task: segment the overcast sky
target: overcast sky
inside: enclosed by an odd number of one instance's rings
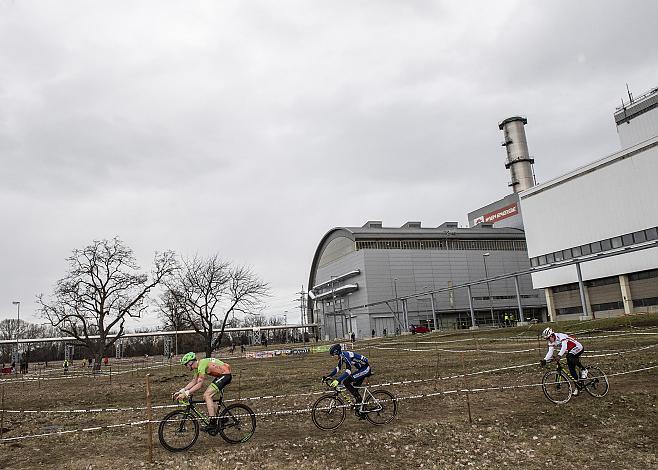
[[[289,320],[299,321],[296,293],[307,283],[313,254],[321,237],[334,226],[360,226],[368,220],[382,220],[385,226],[399,226],[414,219],[429,227],[455,220],[466,226],[466,213],[508,194],[500,120],[515,115],[528,116],[526,131],[539,182],[619,150],[613,115],[628,84],[636,95],[658,85],[658,2],[652,1],[335,1],[50,1],[0,0],[0,216],[2,231],[0,282],[0,318],[16,317],[15,299],[21,301],[21,317],[35,322],[35,294],[49,293],[68,268],[64,258],[93,240],[118,236],[133,248],[143,269],[150,269],[153,252],[171,249],[185,256],[214,254],[251,267],[273,287],[267,314],[288,313]],[[152,326],[158,322],[152,316],[133,326]]]

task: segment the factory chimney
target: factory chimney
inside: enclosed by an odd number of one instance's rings
[[[504,135],[504,142],[501,144],[506,147],[507,153],[507,157],[505,167],[510,170],[511,180],[510,184],[515,194],[536,185],[533,169],[534,159],[530,158],[527,143],[524,127],[527,123],[527,119],[519,116],[515,116],[503,120],[499,125],[499,129],[503,131]]]

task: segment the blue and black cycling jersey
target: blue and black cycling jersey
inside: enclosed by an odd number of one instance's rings
[[[332,377],[340,371],[342,367],[345,367],[345,371],[336,379],[340,382],[343,382],[349,375],[356,375],[360,372],[369,368],[368,358],[360,354],[349,351],[341,351],[339,355],[338,366],[327,376]],[[356,369],[354,372],[351,370]]]

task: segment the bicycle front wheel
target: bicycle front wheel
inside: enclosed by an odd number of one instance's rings
[[[158,432],[159,441],[164,448],[171,452],[181,452],[186,450],[193,446],[199,435],[199,425],[198,421],[193,414],[183,410],[176,410],[166,415],[159,425]]]
[[[341,398],[334,394],[327,394],[320,397],[314,404],[312,408],[312,420],[317,427],[322,430],[333,430],[339,427],[344,421],[346,412],[345,409],[345,404]]]
[[[591,396],[599,398],[604,397],[608,393],[609,387],[609,383],[607,377],[602,370],[596,367],[589,367],[587,370],[587,378],[583,380],[585,384],[585,389]]]
[[[367,420],[376,425],[383,425],[388,423],[393,420],[397,413],[397,402],[394,396],[389,392],[385,390],[376,390],[366,397],[364,404],[364,410]]]
[[[568,402],[572,395],[572,384],[562,371],[549,371],[543,376],[542,383],[542,388],[547,399],[556,404],[563,404]]]
[[[254,412],[247,406],[243,404],[232,404],[224,409],[219,416],[219,433],[226,442],[234,444],[247,442],[254,434],[256,426],[256,418]]]

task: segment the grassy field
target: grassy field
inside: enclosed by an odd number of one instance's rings
[[[171,454],[159,445],[154,432],[154,463],[148,463],[148,430],[144,424],[58,434],[54,433],[143,421],[145,410],[72,413],[51,413],[55,410],[144,407],[146,373],[151,374],[154,405],[172,405],[170,395],[192,378],[182,367],[158,364],[156,360],[113,364],[113,377],[63,377],[59,369],[39,373],[31,366],[29,377],[43,380],[4,380],[4,438],[36,436],[4,441],[0,447],[0,468],[117,468],[213,469],[218,468],[508,468],[541,469],[555,465],[583,468],[658,468],[657,369],[631,372],[658,365],[658,314],[615,319],[562,323],[554,327],[558,331],[574,332],[587,349],[582,362],[601,366],[610,376],[610,393],[599,400],[584,394],[559,407],[547,401],[538,385],[544,372],[537,362],[546,352],[545,342],[537,341],[537,334],[545,325],[494,330],[456,331],[360,341],[353,348],[369,357],[375,373],[369,384],[382,384],[399,398],[398,417],[388,425],[377,427],[350,414],[336,432],[324,432],[314,427],[307,409],[324,389],[319,379],[336,365],[327,353],[265,359],[229,359],[234,371],[233,383],[227,388],[226,399],[242,399],[258,413],[256,435],[247,444],[229,445],[219,438],[202,433],[194,447],[185,453]],[[164,416],[171,408],[158,408],[153,411],[156,420]],[[287,395],[279,398],[252,399],[266,395]],[[30,410],[52,411],[32,414]]]

